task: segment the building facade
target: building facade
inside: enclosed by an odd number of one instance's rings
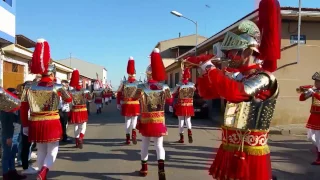
[[[91,79],[97,79],[97,78],[104,84],[102,85],[106,85],[107,79],[107,71],[105,67],[88,62],[75,58],[72,57],[70,58],[59,60],[57,62],[66,66],[72,67],[78,69],[80,73],[84,77]]]
[[[167,67],[173,63],[174,63],[177,57],[193,48],[196,44],[196,38],[198,39],[198,43],[200,43],[206,40],[207,38],[202,36],[190,35],[186,36],[181,36],[177,38],[170,39],[158,42],[155,47],[155,48],[159,48],[162,59],[165,67]]]
[[[9,44],[11,44],[15,42],[16,28],[15,24],[16,20],[15,16],[16,6],[16,1],[14,0],[1,0],[0,3],[0,48]]]
[[[302,85],[312,85],[314,81],[310,78],[314,73],[320,71],[319,63],[320,51],[320,35],[319,31],[320,27],[320,9],[308,8],[302,8],[302,24],[301,22],[300,58],[297,57],[297,45],[298,8],[288,7],[281,7],[282,25],[282,31],[281,48],[282,46],[281,58],[278,62],[278,70],[274,73],[277,78],[281,88],[272,125],[279,125],[305,123],[308,117],[310,108],[310,101],[304,102],[299,102],[299,94],[296,93],[296,88]],[[218,43],[222,41],[226,32],[229,31],[237,32],[237,27],[241,21],[246,20],[258,21],[258,12],[254,11],[211,37],[197,46],[199,54],[219,54],[216,52],[214,53],[214,48],[219,51]],[[176,58],[180,61],[184,59],[194,51],[194,49]],[[174,67],[167,69],[171,71],[180,71],[179,66]],[[222,109],[224,109],[225,101],[221,100]]]

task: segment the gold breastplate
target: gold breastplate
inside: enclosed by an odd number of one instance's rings
[[[189,83],[185,85],[181,85],[179,89],[179,98],[182,99],[188,99],[186,98],[191,99],[189,98],[193,99],[195,88],[194,89],[194,85],[193,83]]]
[[[75,105],[81,105],[86,104],[86,99],[84,95],[84,92],[82,90],[78,91],[74,90],[72,91],[71,92],[74,106]]]
[[[96,99],[97,98],[101,98],[102,96],[102,91],[94,91],[93,93]]]
[[[32,85],[29,89],[27,95],[28,100],[30,108],[31,113],[36,113],[46,111],[54,111],[58,110],[59,98],[57,93],[57,89],[54,87],[45,87],[34,85]]]
[[[159,83],[158,85],[160,90],[152,90],[150,89],[148,83],[140,85],[139,84],[140,90],[136,91],[142,95],[140,96],[141,112],[143,113],[147,112],[164,111],[165,102],[167,98],[171,98],[171,93],[169,88],[167,85]]]
[[[312,98],[312,106],[320,106],[320,102],[317,98],[313,97]],[[320,94],[320,92],[315,92],[318,94]]]
[[[132,98],[133,98],[136,93],[137,89],[138,89],[137,84],[138,86],[137,81],[136,81],[132,83],[126,82],[123,84],[123,98],[127,99]]]

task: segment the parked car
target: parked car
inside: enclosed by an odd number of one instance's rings
[[[204,118],[208,118],[209,116],[209,109],[207,101],[206,101],[200,97],[198,93],[197,94],[197,90],[194,94],[193,101],[194,110],[195,114],[195,117]],[[175,98],[173,102],[173,107],[174,107],[177,101],[177,98]],[[173,112],[173,116],[176,117],[175,112]]]

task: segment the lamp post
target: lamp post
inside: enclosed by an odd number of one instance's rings
[[[190,21],[195,24],[196,28],[196,40],[195,51],[195,55],[197,55],[197,51],[198,39],[198,25],[197,21],[192,20],[184,16],[180,13],[176,11],[171,11],[171,15],[172,14],[178,17],[181,17]]]

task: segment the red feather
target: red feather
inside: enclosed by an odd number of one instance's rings
[[[46,73],[50,62],[50,48],[48,42],[44,41],[45,42],[37,42],[33,55],[32,59],[29,63],[30,67],[30,70],[32,74],[42,74]]]
[[[127,74],[131,75],[135,74],[135,61],[133,60],[129,60],[127,66]]]
[[[79,86],[80,74],[78,70],[74,70],[72,73],[72,74],[69,85],[74,88],[77,88]]]
[[[259,7],[259,21],[258,25],[262,35],[261,40],[261,44],[259,48],[260,53],[259,58],[262,60],[264,60],[263,67],[266,70],[273,72],[277,69],[277,60],[281,58],[281,22],[280,3],[276,0],[261,0]]]
[[[166,79],[166,74],[164,65],[160,54],[156,52],[153,52],[151,55],[151,64],[152,74],[152,78],[156,81],[165,81]]]
[[[183,79],[186,80],[190,79],[191,78],[190,69],[189,68],[185,68],[183,74]]]

